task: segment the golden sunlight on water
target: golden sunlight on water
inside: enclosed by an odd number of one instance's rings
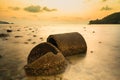
[[[62,24],[60,25],[46,25],[42,26],[38,25],[28,26],[4,25],[0,25],[0,34],[3,33],[9,34],[9,36],[7,37],[0,37],[0,80],[119,80],[120,76],[120,53],[119,55],[120,49],[120,34],[119,36],[120,29],[120,25],[83,25],[75,24],[77,25],[72,24],[68,25],[69,24]],[[46,41],[46,38],[51,34],[66,33],[68,32],[78,32],[83,35],[86,41],[88,47],[86,56],[77,55],[69,57],[66,58],[69,64],[65,72],[62,74],[50,76],[35,76],[37,77],[31,76],[26,76],[26,75],[23,68],[27,63],[27,59],[28,55],[33,47],[41,43]],[[8,29],[12,30],[12,32],[6,32],[7,28]]]

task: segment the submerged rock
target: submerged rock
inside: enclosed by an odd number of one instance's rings
[[[8,34],[2,33],[1,32],[0,37],[8,37],[10,35]]]
[[[20,31],[20,29],[16,30],[19,31]]]
[[[12,30],[7,29],[7,32],[12,32]]]
[[[28,42],[24,42],[24,44],[28,44]]]
[[[37,37],[37,35],[33,35],[33,37]]]
[[[98,43],[102,43],[100,40]]]
[[[28,39],[27,41],[32,41],[32,39]]]
[[[15,38],[19,38],[24,36],[15,36]]]
[[[44,37],[40,37],[41,41],[43,38]]]
[[[44,40],[43,37],[40,37],[40,40],[43,41]]]
[[[36,42],[32,42],[32,44],[36,44]]]
[[[92,33],[95,33],[95,31],[92,31]]]
[[[93,53],[93,51],[90,51],[90,53]]]
[[[0,24],[11,24],[9,22],[5,21],[0,21]]]
[[[67,66],[67,63],[63,55],[62,54],[56,47],[49,43],[45,42],[46,43],[42,43],[34,47],[30,53],[28,57],[28,63],[24,68],[27,75],[37,76],[40,75],[51,75],[58,74],[64,72]]]

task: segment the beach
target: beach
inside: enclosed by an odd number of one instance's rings
[[[70,24],[66,24],[38,25],[24,25],[6,24],[0,24],[0,34],[7,34],[7,36],[0,36],[0,80],[119,80],[120,76],[120,53],[119,55],[120,49],[120,34],[119,36],[120,29],[120,25],[90,25]],[[86,56],[78,55],[71,56],[69,57],[65,57],[68,62],[68,66],[65,72],[61,74],[50,76],[28,76],[25,74],[24,67],[27,63],[27,58],[32,48],[39,44],[43,42],[46,42],[47,37],[52,34],[68,33],[71,32],[79,32],[84,38],[87,44],[87,51]]]

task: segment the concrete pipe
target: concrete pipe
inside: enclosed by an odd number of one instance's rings
[[[87,49],[87,46],[85,40],[82,35],[77,32],[73,32],[71,33],[57,34],[51,35],[47,38],[47,42],[49,42],[56,46],[62,53],[64,56],[68,56],[76,54],[85,53],[86,53]]]
[[[27,75],[35,76],[42,75],[51,75],[58,74],[64,72],[67,66],[67,63],[64,57],[60,51],[53,45],[49,43],[45,42],[43,43],[42,43],[34,47],[31,51],[28,57],[28,62],[27,66],[26,64],[24,68]]]

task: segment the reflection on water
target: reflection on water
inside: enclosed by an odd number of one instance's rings
[[[11,29],[13,31],[8,33],[11,36],[7,37],[0,37],[0,56],[1,54],[0,61],[0,80],[119,80],[120,76],[120,56],[119,51],[120,53],[120,34],[119,36],[120,29],[120,25],[78,25],[71,24],[73,25],[49,25],[41,26],[37,25],[31,26],[25,26],[5,25],[0,25],[0,34],[3,33],[7,33],[6,31],[7,29]],[[66,58],[69,64],[68,68],[66,69],[65,73],[57,75],[51,76],[41,76],[35,77],[31,76],[31,77],[26,76],[23,68],[26,63],[27,59],[27,57],[32,48],[38,44],[42,42],[45,42],[47,37],[51,34],[63,33],[67,33],[65,32],[78,32],[82,34],[85,39],[87,43],[88,48],[86,56],[78,55],[73,56],[69,57]]]

